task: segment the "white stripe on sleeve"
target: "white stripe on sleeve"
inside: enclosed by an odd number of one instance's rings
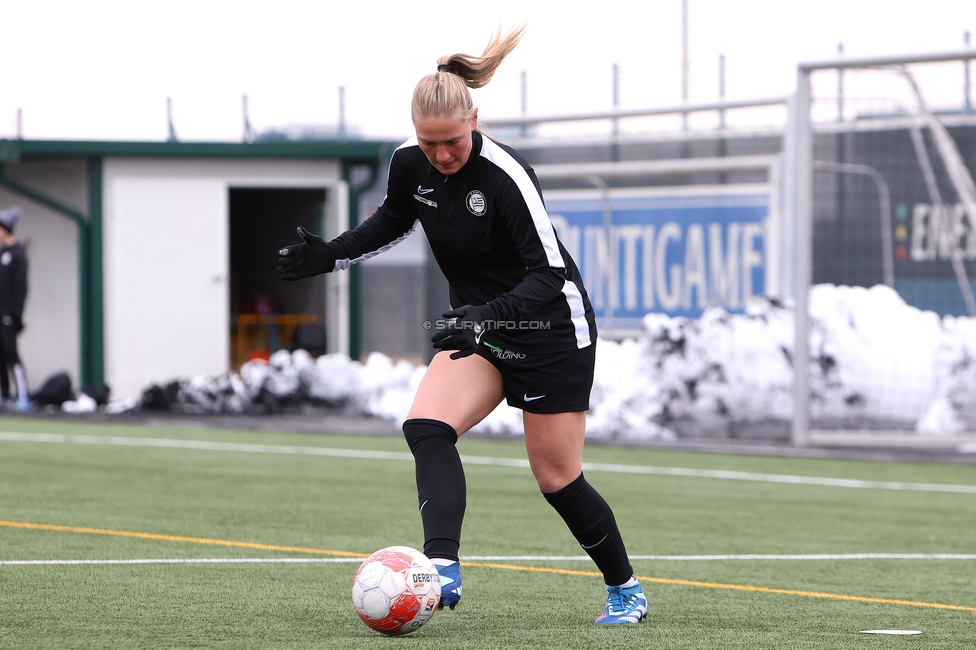
[[[372,258],[384,252],[389,250],[404,240],[416,231],[420,222],[416,219],[411,228],[398,238],[374,251],[366,253],[355,259],[340,259],[336,261],[334,271],[345,270],[349,268],[352,264],[358,263]]]
[[[336,261],[333,271],[347,270],[353,264],[361,262],[372,258],[384,252],[389,250],[404,240],[417,230],[419,220],[416,220],[411,228],[398,238],[374,251],[367,253],[355,259],[340,259]],[[415,135],[397,147],[395,151],[413,146],[418,146],[418,141]],[[385,203],[386,196],[383,197]]]

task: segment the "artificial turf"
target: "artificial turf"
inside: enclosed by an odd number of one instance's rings
[[[351,606],[349,587],[358,561],[283,563],[9,564],[14,561],[80,560],[349,559],[392,544],[423,546],[410,457],[366,458],[301,454],[306,447],[407,453],[400,438],[253,432],[194,428],[4,419],[0,430],[94,437],[0,440],[0,581],[0,648],[595,648],[843,648],[890,647],[959,648],[976,646],[976,559],[658,559],[633,561],[650,601],[650,617],[638,626],[595,627],[605,592],[589,561],[467,561],[464,598],[457,610],[440,612],[421,630],[404,638],[383,638],[362,625]],[[587,476],[612,505],[632,556],[835,554],[874,553],[959,554],[976,553],[976,494],[774,483],[767,481],[589,471]],[[467,463],[468,503],[462,551],[465,556],[581,556],[579,547],[541,497],[529,471],[522,467]],[[588,446],[587,462],[887,481],[976,485],[976,467],[956,465],[804,459],[675,452]],[[463,455],[517,460],[525,455],[518,441],[462,440],[458,447]],[[155,439],[250,445],[219,449],[167,448]],[[918,637],[879,637],[860,633],[869,629],[916,629]],[[145,440],[151,444],[97,444],[113,436]]]

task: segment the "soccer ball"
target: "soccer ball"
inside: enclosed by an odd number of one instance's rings
[[[400,635],[415,631],[424,625],[434,614],[440,601],[441,589],[439,574],[429,559],[419,551],[405,546],[391,546],[375,552],[364,561],[356,572],[352,587],[352,599],[358,615],[368,627],[387,635]]]

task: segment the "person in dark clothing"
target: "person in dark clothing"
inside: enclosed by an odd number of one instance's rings
[[[30,410],[31,404],[28,394],[25,372],[18,353],[17,338],[23,327],[23,314],[27,293],[27,273],[28,261],[24,250],[13,234],[14,228],[23,213],[19,207],[14,206],[0,212],[0,396],[4,407],[12,407],[22,411]],[[12,371],[17,389],[17,402],[11,401],[9,376]]]
[[[452,308],[434,327],[434,354],[402,428],[415,460],[419,502],[425,537],[424,552],[438,568],[442,585],[442,605],[454,609],[461,597],[460,534],[466,503],[465,475],[456,446],[459,437],[491,413],[502,399],[522,411],[528,461],[542,493],[601,571],[609,593],[605,609],[596,623],[636,623],[645,617],[648,603],[635,576],[610,506],[582,475],[586,412],[593,379],[597,333],[593,312],[576,265],[555,234],[534,171],[516,151],[480,133],[469,89],[483,87],[522,37],[522,27],[506,35],[497,33],[481,56],[456,54],[439,58],[436,72],[422,78],[413,92],[412,115],[416,136],[397,148],[391,160],[386,199],[376,212],[360,225],[329,242],[298,228],[303,242],[279,250],[279,271],[286,281],[339,270],[383,252],[423,226],[436,261],[449,282]]]

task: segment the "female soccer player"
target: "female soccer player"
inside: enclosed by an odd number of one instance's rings
[[[286,281],[343,269],[391,248],[422,224],[437,262],[449,282],[452,307],[432,338],[436,352],[420,385],[402,430],[415,459],[418,493],[425,538],[424,552],[438,567],[442,584],[442,604],[454,609],[462,593],[459,559],[460,533],[466,502],[465,476],[456,447],[458,437],[485,418],[503,399],[523,412],[524,436],[530,467],[543,494],[603,574],[609,592],[606,607],[597,624],[638,623],[646,614],[647,602],[631,566],[611,508],[582,475],[582,456],[597,337],[593,312],[576,265],[559,240],[547,214],[535,173],[516,151],[481,134],[469,89],[483,87],[521,38],[524,26],[504,36],[498,32],[480,57],[461,54],[440,57],[436,72],[422,78],[414,90],[411,113],[416,135],[396,150],[390,164],[387,195],[383,205],[359,226],[328,242],[299,227],[302,243],[280,249],[278,271]]]

